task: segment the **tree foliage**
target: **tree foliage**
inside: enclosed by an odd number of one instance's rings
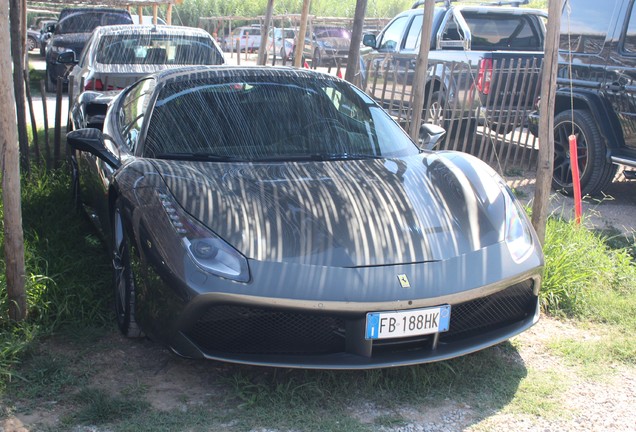
[[[196,26],[200,17],[240,16],[251,17],[264,16],[267,2],[263,0],[188,0],[173,8],[173,24]],[[352,18],[355,10],[355,1],[345,2],[338,0],[312,0],[310,13],[317,16],[340,17]],[[414,0],[368,0],[367,17],[392,17],[411,6]],[[303,0],[277,0],[275,4],[274,14],[301,14]]]

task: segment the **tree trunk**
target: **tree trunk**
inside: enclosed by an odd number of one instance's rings
[[[10,7],[9,11],[10,17],[10,35],[12,35],[10,45],[10,50],[13,61],[13,80],[15,107],[17,112],[17,122],[19,141],[20,157],[23,169],[29,173],[29,156],[28,141],[26,121],[26,112],[24,78],[24,71],[25,59],[24,55],[25,45],[25,32],[23,22],[23,11],[26,6],[26,0],[9,0]],[[3,69],[3,71],[7,71],[11,69]]]
[[[362,41],[362,34],[367,4],[367,0],[357,0],[354,16],[351,38],[351,40],[346,67],[345,80],[354,84],[359,84],[358,82],[354,82],[358,71],[360,52],[360,45]]]
[[[413,89],[413,100],[410,129],[409,127],[409,134],[416,143],[419,139],[419,134],[425,95],[425,83],[428,66],[428,57],[430,50],[430,44],[433,21],[433,16],[435,0],[426,0],[424,6],[424,11],[423,24],[419,52],[416,61]]]
[[[16,321],[23,320],[26,316],[25,270],[20,189],[20,171],[16,119],[14,87],[8,73],[12,67],[9,55],[10,49],[10,36],[8,14],[8,4],[4,3],[0,11],[0,54],[0,70],[4,72],[0,74],[0,99],[3,103],[0,112],[0,165],[2,177],[2,190],[4,214],[4,254],[6,266],[6,276],[9,305],[9,318]],[[21,71],[21,63],[17,63],[13,69]]]
[[[307,24],[311,1],[312,0],[303,0],[303,7],[301,15],[301,20],[294,53],[294,59],[293,66],[297,68],[303,66],[302,62],[303,58],[303,51],[305,40],[307,28]],[[312,39],[312,35],[310,33],[309,37],[310,41]]]
[[[562,0],[549,0],[548,18],[541,86],[541,94],[539,132],[539,150],[535,194],[532,210],[532,223],[543,246],[544,243],[548,212],[549,197],[553,172],[554,154],[554,110],[558,62],[558,46]]]
[[[266,12],[264,22],[261,29],[261,40],[258,52],[258,56],[257,65],[265,65],[267,61],[267,50],[268,36],[270,25],[272,18],[274,6],[274,0],[268,0]],[[275,59],[276,54],[274,44],[273,53]],[[275,35],[273,32],[272,36],[275,41]]]

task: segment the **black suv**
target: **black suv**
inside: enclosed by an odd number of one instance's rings
[[[121,24],[134,24],[129,12],[122,9],[90,8],[69,8],[61,10],[58,23],[48,29],[53,32],[46,49],[46,68],[47,74],[46,87],[47,91],[52,91],[58,77],[65,77],[67,65],[57,62],[58,55],[67,51],[74,51],[78,59],[93,30],[99,26]]]
[[[555,153],[553,187],[557,190],[570,194],[572,190],[572,179],[568,136],[574,133],[577,137],[578,156],[582,193],[592,195],[600,193],[614,178],[619,163],[629,167],[625,172],[626,178],[634,178],[635,171],[629,169],[636,168],[636,13],[635,0],[567,0],[562,13],[556,102],[554,128]],[[531,114],[531,130],[536,136],[538,129],[538,113]]]

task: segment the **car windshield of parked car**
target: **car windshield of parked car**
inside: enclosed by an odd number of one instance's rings
[[[217,78],[213,81],[208,80],[167,83],[161,90],[150,118],[143,153],[144,157],[174,159],[262,161],[323,160],[357,159],[387,157],[399,157],[417,154],[419,150],[401,128],[377,105],[365,94],[342,81],[304,77],[272,76],[246,77],[242,79]]]
[[[124,14],[108,13],[78,13],[69,15],[58,23],[56,30],[56,34],[81,33],[89,33],[99,26],[122,24],[131,24],[132,22],[130,16]]]
[[[173,35],[150,33],[144,34],[138,33],[136,34],[127,34],[107,35],[101,38],[96,51],[96,62],[104,64],[174,64],[193,65],[198,64],[207,65],[223,63],[222,55],[214,45],[211,39],[197,36]]]

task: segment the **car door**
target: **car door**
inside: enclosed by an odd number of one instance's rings
[[[142,129],[146,111],[155,83],[154,78],[147,78],[137,83],[125,91],[121,99],[115,99],[114,114],[109,111],[109,118],[105,125],[103,137],[105,148],[123,163],[134,155]],[[87,152],[81,152],[77,158],[80,181],[80,194],[84,208],[93,222],[105,233],[110,229],[109,219],[110,211],[106,197],[115,170],[104,161]]]
[[[610,102],[619,121],[627,150],[636,151],[636,9],[634,0],[624,1],[626,8],[619,13],[620,18],[616,23],[616,30],[612,39],[612,45],[617,47],[616,53],[608,56],[605,80],[603,88],[606,97]]]

